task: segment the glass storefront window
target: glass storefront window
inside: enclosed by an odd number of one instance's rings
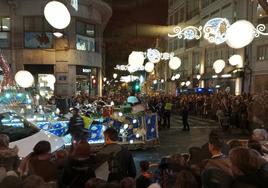
[[[76,33],[77,31],[76,40],[76,46],[77,50],[81,50],[95,52],[96,48],[95,35],[95,25],[94,25],[79,21],[77,21],[76,24]]]
[[[6,48],[10,47],[10,28],[11,30],[10,25],[10,18],[6,17],[2,17],[2,19],[0,16],[0,48]]]

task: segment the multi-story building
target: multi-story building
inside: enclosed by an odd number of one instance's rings
[[[225,43],[218,45],[209,42],[203,38],[199,40],[186,40],[175,38],[168,38],[168,44],[169,52],[173,52],[182,59],[182,64],[178,71],[169,71],[169,77],[177,73],[180,73],[181,77],[178,81],[171,82],[168,90],[175,94],[175,89],[181,86],[181,82],[189,80],[191,84],[188,88],[200,87],[211,88],[223,88],[230,87],[233,94],[239,94],[242,92],[260,92],[268,88],[268,64],[265,51],[268,49],[268,37],[262,36],[258,38],[255,38],[251,44],[241,49],[232,49]],[[214,18],[226,18],[231,24],[238,20],[247,20],[253,23],[255,26],[260,23],[266,24],[268,20],[264,12],[255,0],[227,0],[223,1],[219,0],[169,0],[169,17],[168,21],[170,26],[175,26],[177,25],[183,28],[187,26],[203,26],[210,20]],[[238,54],[242,56],[243,60],[243,65],[238,69],[228,64],[228,58],[234,54]],[[217,75],[213,69],[213,64],[217,59],[222,59],[226,62],[226,66],[222,72]],[[197,80],[197,75],[201,75],[201,79]],[[224,74],[228,74],[227,78],[221,75]]]
[[[103,32],[106,25],[112,14],[112,10],[110,6],[101,0],[79,0],[77,12],[70,4],[71,1],[59,1],[66,5],[71,15],[71,21],[68,27],[62,31],[64,37],[58,38],[53,35],[54,29],[49,25],[44,16],[44,7],[48,1],[40,0],[0,0],[0,46],[7,61],[11,66],[13,76],[18,70],[27,70],[32,73],[35,79],[35,87],[38,89],[44,89],[48,87],[44,81],[47,74],[54,74],[56,78],[55,89],[55,94],[62,96],[71,96],[80,91],[89,93],[94,96],[101,95],[102,87],[102,68],[103,61],[102,57],[103,49]]]

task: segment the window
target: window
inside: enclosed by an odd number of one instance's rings
[[[201,3],[201,7],[204,8],[208,6],[209,4],[209,0],[202,0]]]
[[[44,48],[46,49],[53,48],[53,28],[48,23],[45,19],[44,17],[36,16],[32,16],[28,17],[24,17],[24,44],[25,48]]]
[[[193,0],[188,0],[187,3],[187,20],[188,20],[199,14],[199,1]]]
[[[258,46],[257,49],[257,60],[261,61],[266,60],[268,60],[268,45],[264,45],[262,46]]]
[[[10,18],[6,17],[0,17],[0,48],[6,48],[10,47]]]
[[[179,18],[179,23],[184,21],[184,9],[185,11],[184,7],[183,7],[179,9],[179,15],[180,13]]]
[[[85,22],[77,21],[76,24],[76,34],[77,32],[76,39],[76,46],[77,50],[91,51],[92,52],[96,51],[95,34],[95,25],[86,23]]]
[[[174,16],[174,25],[177,25],[179,22],[179,15],[178,10],[176,10]]]

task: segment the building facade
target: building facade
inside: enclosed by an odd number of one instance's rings
[[[243,92],[261,92],[268,89],[268,62],[265,53],[268,43],[268,37],[262,36],[258,38],[255,38],[251,44],[241,49],[232,49],[225,43],[217,45],[213,43],[209,43],[206,39],[202,38],[198,40],[186,40],[175,38],[168,38],[168,50],[181,58],[182,64],[178,70],[169,72],[169,77],[175,74],[179,73],[181,76],[179,80],[170,83],[168,89],[171,93],[175,93],[175,89],[185,89],[201,87],[215,89],[219,88],[223,89],[230,88],[232,94],[240,94]],[[267,25],[268,18],[256,0],[227,0],[223,1],[219,0],[169,0],[169,15],[168,22],[171,27],[178,25],[182,28],[189,26],[204,26],[210,20],[214,18],[226,18],[231,24],[238,20],[248,20],[256,26],[261,23]],[[240,54],[243,60],[243,64],[238,67],[233,67],[228,63],[228,59],[235,54]],[[221,73],[216,74],[213,68],[213,63],[219,59],[224,60],[226,65]],[[189,81],[192,83],[187,87],[180,83]],[[199,80],[199,74],[201,77]]]
[[[48,1],[40,0],[0,0],[0,47],[8,62],[10,64],[13,76],[18,70],[27,70],[32,73],[35,79],[35,87],[40,90],[53,89],[54,86],[49,88],[46,82],[44,81],[47,75],[51,74],[55,75],[56,80],[54,94],[61,96],[72,96],[79,92],[87,92],[94,96],[100,96],[102,91],[103,53],[103,32],[108,21],[112,14],[112,10],[110,6],[101,0],[79,0],[78,12],[70,5],[70,1],[59,1],[66,5],[71,15],[71,21],[68,27],[61,31],[63,34],[63,38],[57,38],[52,34],[57,31],[51,27],[45,19],[43,11],[45,6]]]

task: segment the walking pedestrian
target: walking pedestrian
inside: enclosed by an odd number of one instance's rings
[[[189,122],[188,124],[188,119],[189,107],[186,101],[184,101],[182,107],[182,113],[183,127],[183,131],[190,131]]]

